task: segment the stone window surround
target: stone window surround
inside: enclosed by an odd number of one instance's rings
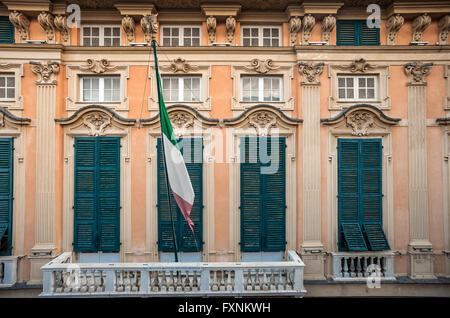
[[[66,111],[75,111],[81,108],[81,107],[93,104],[93,102],[83,102],[80,93],[80,84],[82,76],[103,76],[120,75],[120,102],[101,102],[101,104],[116,111],[124,111],[128,110],[129,104],[129,100],[127,94],[127,81],[129,77],[129,66],[125,65],[121,65],[115,66],[113,70],[108,70],[100,74],[93,73],[91,70],[84,69],[79,65],[66,65],[66,74],[68,89],[66,99]]]
[[[448,64],[443,66],[444,68],[444,77],[446,81],[446,93],[444,99],[444,110],[446,111],[446,115],[449,116],[450,114],[450,64]]]
[[[352,71],[350,66],[345,66],[333,64],[328,64],[328,76],[330,79],[330,94],[328,98],[328,109],[331,111],[339,111],[349,107],[359,101],[340,101],[338,97],[338,89],[337,80],[338,76],[359,76],[357,75],[368,76],[373,75],[377,76],[376,85],[378,98],[374,101],[370,101],[370,104],[378,107],[383,110],[390,110],[389,81],[390,74],[388,65],[379,65],[373,66],[363,72],[357,71]]]
[[[5,73],[9,73],[14,75],[15,79],[15,96],[13,100],[6,100],[0,101],[0,107],[4,107],[11,111],[12,110],[23,110],[23,98],[21,94],[22,93],[21,82],[21,77],[23,77],[23,64],[0,64],[0,74]]]

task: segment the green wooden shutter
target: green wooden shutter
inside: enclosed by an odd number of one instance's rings
[[[0,16],[0,43],[14,43],[14,27],[12,23],[10,22],[9,17],[5,16]]]
[[[79,252],[97,252],[97,239],[96,200],[96,184],[95,180],[96,170],[96,143],[95,138],[88,138],[80,137],[75,139],[75,168],[74,175],[75,179],[74,202],[74,251]]]
[[[367,250],[361,227],[359,200],[359,140],[339,139],[338,144],[338,217],[340,234],[338,238],[339,250],[345,250],[356,251]]]
[[[191,181],[195,196],[194,202],[190,216],[194,224],[195,237],[176,203],[171,190],[169,188],[171,208],[173,215],[176,238],[179,251],[188,252],[202,251],[203,247],[203,162],[203,142],[201,138],[183,138],[178,141]],[[158,245],[159,251],[170,252],[174,251],[173,237],[168,197],[167,192],[166,175],[162,150],[161,140],[159,137],[157,142],[158,164]]]
[[[376,45],[380,45],[379,34],[379,28],[368,28],[366,20],[341,20],[337,22],[337,45],[342,46],[355,46]]]
[[[285,138],[267,138],[243,137],[241,140],[241,203],[240,207],[241,213],[241,250],[245,252],[274,251],[283,251],[286,245],[285,228],[286,195],[285,186]],[[271,160],[270,162],[265,162],[264,154],[267,154]],[[278,156],[271,154],[277,152]]]
[[[366,21],[361,21],[360,26],[360,30],[359,45],[380,45],[379,34],[379,28],[374,27],[370,29],[367,25]]]
[[[11,255],[12,241],[12,211],[13,189],[13,138],[0,138],[0,255]]]
[[[110,252],[119,252],[120,246],[120,139],[116,137],[76,137],[75,142],[75,176],[74,221],[74,252],[95,252],[99,251]]]

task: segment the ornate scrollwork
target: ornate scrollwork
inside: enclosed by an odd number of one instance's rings
[[[299,31],[300,31],[302,23],[300,17],[296,16],[295,17],[291,17],[289,21],[290,39],[290,45],[293,46],[297,44],[297,36]]]
[[[404,68],[405,72],[408,77],[409,81],[408,80],[408,85],[426,85],[425,77],[431,72],[431,67],[434,63],[424,63],[420,61],[413,63],[407,63]]]
[[[169,115],[170,120],[173,125],[179,129],[186,129],[194,125],[194,117],[191,115],[185,112],[179,111],[175,111],[177,112],[171,112]]]
[[[347,116],[346,119],[347,126],[352,128],[352,135],[357,136],[365,136],[369,135],[369,129],[374,126],[374,116],[371,112],[365,111],[356,111]]]
[[[126,35],[128,43],[129,42],[133,42],[135,39],[135,23],[133,18],[127,15],[128,16],[123,17],[122,22],[122,27]]]
[[[174,73],[181,72],[188,73],[188,72],[197,70],[200,67],[192,65],[186,62],[186,60],[180,57],[179,57],[171,63],[170,66],[161,66],[161,69],[165,71],[170,71]]]
[[[387,39],[387,44],[390,45],[395,45],[397,34],[404,23],[404,18],[400,14],[397,14],[393,15],[388,19],[386,23]]]
[[[423,33],[428,26],[429,26],[431,22],[431,18],[427,13],[423,13],[425,14],[419,16],[413,21],[412,25],[413,35],[413,39],[411,39],[415,42],[421,42]]]
[[[206,21],[208,35],[208,39],[210,44],[215,42],[216,40],[216,18],[212,16],[209,16]]]
[[[144,34],[144,38],[147,43],[151,43],[150,42],[154,36],[155,38],[158,27],[157,22],[157,17],[158,13],[153,14],[149,15],[144,15],[141,19],[140,23]]]
[[[307,63],[301,62],[299,63],[298,64],[298,68],[299,72],[302,76],[302,84],[316,85],[320,84],[319,77],[322,73],[323,71],[324,63],[320,63],[312,64],[312,62]]]
[[[268,59],[264,61],[258,60],[260,59],[254,58],[256,59],[251,60],[251,64],[250,66],[246,66],[244,67],[248,70],[255,71],[259,73],[265,74],[272,70],[274,70],[279,68],[278,66],[274,66],[274,63],[272,59]]]
[[[46,40],[47,42],[51,42],[55,40],[55,30],[54,17],[51,13],[42,11],[37,18],[39,23],[46,33]]]
[[[20,12],[16,11],[14,11],[10,13],[9,18],[11,22],[14,26],[17,31],[18,31],[20,40],[25,41],[29,39],[29,30],[30,22],[26,16]]]
[[[67,17],[64,15],[57,15],[54,19],[54,24],[56,28],[60,31],[63,42],[68,42],[69,40],[69,28],[67,24]]]
[[[363,73],[370,70],[377,68],[377,66],[369,63],[363,58],[356,60],[346,66],[337,66],[335,67],[341,70],[345,70],[349,71],[353,73],[357,72],[361,72]]]
[[[233,43],[234,41],[235,34],[236,20],[233,16],[229,16],[226,20],[226,28],[227,32],[226,35],[226,39],[227,43]]]
[[[255,128],[259,136],[265,136],[269,135],[270,131],[271,128],[276,127],[277,123],[277,119],[274,115],[269,112],[265,111],[259,111],[261,112],[257,112],[249,117],[249,125]]]
[[[322,34],[322,41],[329,43],[331,39],[331,33],[334,28],[336,24],[336,19],[333,15],[329,15],[324,17],[321,24]]]
[[[439,44],[444,45],[446,45],[448,41],[448,36],[450,29],[450,17],[449,15],[445,15],[445,16],[441,18],[438,24],[439,32]]]
[[[32,72],[38,76],[37,84],[56,84],[56,82],[55,75],[59,74],[60,67],[58,62],[46,62],[42,63],[38,62],[30,62]]]
[[[98,61],[91,59],[87,59],[87,65],[81,66],[80,67],[81,70],[90,71],[94,73],[100,74],[108,71],[112,71],[116,69],[116,67],[110,67],[110,63],[107,59],[102,59]]]
[[[308,44],[310,40],[312,30],[315,24],[315,17],[310,14],[304,16],[303,21],[302,43],[303,44]]]
[[[85,116],[83,120],[83,124],[89,129],[89,135],[92,136],[101,136],[105,134],[105,131],[106,127],[110,126],[111,122],[110,117],[107,116],[99,112],[94,112],[96,113],[91,113]]]

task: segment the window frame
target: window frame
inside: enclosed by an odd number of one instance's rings
[[[80,41],[80,46],[92,47],[91,46],[93,45],[84,45],[84,28],[87,27],[91,28],[94,27],[98,27],[99,29],[99,45],[97,46],[105,46],[104,44],[105,36],[104,32],[105,28],[112,27],[120,28],[119,29],[119,44],[118,46],[122,46],[122,29],[121,25],[115,24],[83,24],[82,26],[81,24]],[[109,46],[112,47],[118,47],[114,45],[113,45]]]
[[[0,89],[5,89],[5,93],[5,97],[3,98],[0,97],[0,101],[2,102],[15,101],[17,93],[16,92],[16,76],[14,73],[6,72],[2,73],[0,73],[0,77],[4,77],[5,79],[5,85],[4,87],[0,87]],[[12,78],[13,80],[14,85],[12,88],[14,89],[13,93],[13,97],[10,98],[6,97],[7,96],[7,91],[9,87],[7,85],[7,78]]]
[[[362,44],[363,40],[362,39],[363,34],[362,27],[363,23],[367,23],[366,20],[337,20],[336,25],[336,45],[339,46],[379,46],[381,45],[380,40],[380,28],[375,28],[378,30],[377,33],[377,38],[376,43],[368,44]],[[342,45],[340,32],[342,23],[343,24],[353,24],[354,26],[354,42],[351,44],[343,44]]]
[[[178,100],[169,100],[164,99],[165,102],[172,103],[199,103],[203,102],[202,99],[202,76],[200,75],[168,75],[164,74],[166,75],[161,75],[161,87],[163,95],[164,97],[164,88],[163,86],[164,78],[177,78],[178,80]],[[188,79],[197,78],[199,79],[199,100],[189,100],[189,101],[184,99],[184,80],[190,78]]]
[[[95,76],[93,75],[81,75],[83,76],[79,76],[80,96],[80,102],[85,103],[118,103],[122,100],[121,99],[120,75]],[[83,92],[84,88],[84,79],[86,78],[98,78],[100,79],[99,84],[99,100],[95,101],[96,100],[84,100],[84,96]],[[104,79],[107,78],[113,78],[118,79],[119,83],[119,89],[118,87],[119,96],[118,100],[105,101],[104,98]]]
[[[249,28],[257,28],[258,30],[258,45],[254,46],[252,45],[248,45],[248,47],[281,47],[283,38],[282,35],[282,26],[278,25],[245,25],[241,26],[240,36],[240,40],[241,46],[244,46],[244,29]],[[263,43],[264,38],[263,34],[263,30],[264,28],[268,28],[272,29],[274,28],[278,29],[279,34],[278,35],[278,40],[279,44],[276,46],[271,45],[269,46],[264,46]],[[272,36],[271,39],[272,41]]]
[[[339,102],[375,102],[379,100],[378,81],[379,79],[377,74],[359,75],[341,74],[337,74],[336,80],[337,100]],[[359,98],[359,78],[374,78],[374,98]],[[353,94],[354,98],[339,98],[339,78],[353,78],[354,82],[353,90]],[[348,89],[347,87],[344,89]],[[358,95],[358,97],[355,96]],[[366,89],[367,91],[367,86]]]
[[[240,78],[240,102],[245,103],[274,103],[272,102],[279,103],[284,103],[283,88],[283,75],[269,75],[265,76],[251,75],[242,75]],[[244,79],[248,78],[258,78],[258,100],[254,101],[250,100],[248,101],[244,101]],[[273,79],[278,79],[279,85],[278,91],[280,96],[278,101],[274,101],[272,97],[271,100],[264,100],[264,94],[265,90],[264,83],[264,79],[268,78]]]
[[[184,29],[187,28],[198,28],[199,30],[199,46],[202,46],[202,25],[192,24],[182,25],[166,24],[168,25],[163,25],[161,26],[160,39],[161,46],[165,46],[164,43],[164,37],[163,33],[165,28],[178,28],[179,30],[178,39],[178,43],[179,41],[178,47],[184,46],[186,46],[184,43],[185,39],[184,38]],[[165,47],[177,47],[173,45],[169,45]],[[190,45],[186,47],[195,47],[194,45]],[[170,39],[174,38],[171,35]],[[192,35],[191,38],[192,40]]]

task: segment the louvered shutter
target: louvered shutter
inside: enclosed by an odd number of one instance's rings
[[[169,208],[169,203],[167,193],[166,175],[162,150],[161,140],[159,137],[157,142],[158,156],[158,247],[159,251],[170,252],[174,251],[172,228],[170,213],[172,210],[177,244],[179,251],[188,252],[201,251],[203,247],[203,237],[202,233],[203,227],[203,172],[203,142],[201,138],[186,138],[177,140],[184,159],[188,173],[190,177],[195,196],[194,203],[192,208],[190,217],[194,224],[195,237],[177,205],[170,188],[169,187],[171,210]]]
[[[360,32],[359,45],[378,45],[380,44],[379,37],[379,28],[373,27],[374,28],[369,28],[366,21],[361,21],[360,24]]]
[[[357,33],[358,27],[357,23],[354,21],[342,20],[337,22],[337,45],[344,46],[348,45],[352,45],[353,46],[358,45]]]
[[[361,226],[359,201],[359,193],[360,189],[359,182],[359,140],[339,139],[338,144],[338,210],[339,228],[340,234],[338,240],[340,249],[346,249],[352,251],[368,250],[363,235]]]
[[[13,138],[0,138],[0,242],[1,244],[0,255],[11,255],[12,233],[12,211],[13,189]]]
[[[9,17],[5,16],[0,16],[0,43],[14,43],[14,27],[12,23],[10,22]]]
[[[97,209],[98,231],[98,250],[106,252],[118,252],[120,249],[120,162],[120,139],[117,137],[97,137],[98,148],[97,173]]]
[[[74,204],[74,251],[79,252],[97,252],[97,230],[96,207],[96,143],[95,138],[81,138],[75,138],[75,169],[74,173],[75,177]]]

